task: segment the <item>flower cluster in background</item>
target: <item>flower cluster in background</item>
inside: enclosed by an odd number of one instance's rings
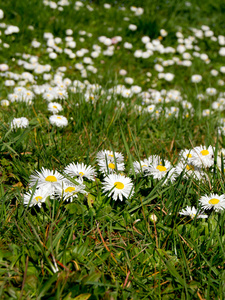
[[[215,111],[219,116],[225,108],[224,85],[225,64],[222,59],[225,55],[225,37],[221,34],[216,34],[209,26],[203,25],[199,28],[191,28],[187,31],[181,28],[175,32],[173,40],[170,39],[170,32],[164,28],[159,29],[158,36],[145,35],[135,36],[138,29],[138,18],[142,18],[145,14],[144,8],[131,6],[129,9],[124,6],[117,8],[105,2],[104,7],[106,17],[113,9],[121,18],[121,26],[126,24],[129,34],[121,28],[114,28],[108,27],[108,35],[80,29],[68,28],[62,33],[56,36],[52,32],[44,31],[41,39],[37,40],[34,26],[28,26],[30,36],[34,35],[28,52],[16,52],[11,62],[0,64],[0,74],[5,88],[0,100],[3,107],[15,106],[15,103],[25,103],[29,106],[34,105],[37,99],[46,102],[48,112],[54,114],[49,119],[49,124],[62,128],[70,124],[70,117],[64,115],[64,101],[68,99],[73,95],[82,94],[84,101],[94,104],[104,97],[104,101],[116,101],[116,107],[122,109],[132,102],[132,110],[141,114],[149,113],[150,119],[159,118],[179,117],[190,119],[197,113],[204,117],[211,116]],[[75,12],[81,11],[91,17],[95,10],[94,6],[85,2],[76,1],[74,6],[68,1],[43,1],[44,6],[53,10],[58,10],[63,14],[64,9],[69,6]],[[3,48],[11,48],[10,44],[4,42],[8,35],[13,35],[13,40],[18,38],[21,33],[20,28],[14,25],[8,24],[7,15],[1,10],[0,17],[7,23],[0,23],[2,43]],[[11,115],[9,122],[12,129],[28,127],[29,117],[18,112]],[[187,95],[186,91],[175,88],[173,82],[181,78],[185,71],[185,83],[194,91],[191,95]],[[102,67],[111,72],[107,86],[112,86],[106,89],[104,79],[102,75]],[[135,66],[139,71],[140,77],[134,76],[136,70],[126,69],[127,61],[133,61]],[[217,123],[219,135],[224,135],[225,131],[224,121]],[[203,74],[198,74],[195,65],[201,65]],[[121,68],[116,61],[120,61],[121,53],[124,60]],[[112,57],[115,61],[113,69],[109,63]],[[219,59],[212,57],[212,52],[216,52]],[[80,102],[72,97],[78,107]],[[118,31],[118,35],[111,34],[116,30]],[[209,46],[205,50],[205,42]],[[118,84],[113,84],[116,80]]]

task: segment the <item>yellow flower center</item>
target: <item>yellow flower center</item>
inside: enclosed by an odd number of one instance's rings
[[[208,155],[209,153],[209,151],[207,150],[202,150],[200,153],[204,156]]]
[[[57,119],[63,119],[61,117],[57,117]]]
[[[108,154],[108,156],[113,157],[113,155],[112,154]]]
[[[80,177],[81,176],[84,176],[84,173],[83,172],[79,172]]]
[[[187,158],[191,158],[192,157],[192,153],[191,155],[190,153],[186,155]]]
[[[187,165],[186,168],[188,171],[191,170],[195,171],[194,170],[194,166],[190,165]]]
[[[57,109],[57,106],[54,105],[53,108]]]
[[[114,185],[117,189],[124,189],[124,184],[120,182],[115,182]]]
[[[70,192],[68,193],[75,191],[75,187],[67,187],[65,190],[65,192]]]
[[[55,176],[51,175],[50,175],[46,177],[45,180],[46,181],[53,182],[57,182],[57,178]]]
[[[159,165],[155,168],[157,169],[161,172],[168,170],[167,169],[165,166]]]
[[[219,199],[213,198],[209,200],[209,204],[215,205],[219,203],[221,201]]]
[[[147,167],[147,165],[141,165],[142,169],[144,167]]]
[[[110,169],[115,169],[115,164],[111,163],[109,163],[108,166]]]
[[[36,196],[38,197],[35,197],[35,199],[37,202],[42,199],[44,198],[40,196]]]

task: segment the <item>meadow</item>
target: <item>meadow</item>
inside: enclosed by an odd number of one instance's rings
[[[225,113],[225,26],[224,22],[225,4],[223,0],[189,1],[165,0],[129,1],[22,0],[0,1],[0,221],[0,299],[97,300],[138,299],[225,299]]]

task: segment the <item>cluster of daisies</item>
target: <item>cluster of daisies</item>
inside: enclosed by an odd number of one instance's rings
[[[40,172],[36,171],[30,178],[30,191],[24,195],[24,205],[34,206],[35,205],[41,206],[43,202],[45,202],[48,197],[53,197],[60,200],[61,199],[72,202],[74,198],[78,197],[79,193],[87,195],[85,180],[94,181],[97,176],[95,168],[86,165],[82,163],[75,163],[73,162],[66,166],[62,174],[55,170],[55,171],[42,168]],[[115,200],[120,199],[122,202],[123,198],[130,198],[134,193],[132,180],[130,178],[118,173],[118,166],[121,170],[124,169],[123,155],[119,153],[114,153],[111,151],[102,151],[97,154],[97,160],[99,163],[100,170],[105,176],[103,183],[103,191]]]
[[[138,28],[135,24],[126,24],[135,16],[141,17],[144,12],[144,8],[132,6],[128,9],[122,5],[118,9],[118,13],[127,15],[122,19],[124,23],[132,33],[131,38],[118,35],[112,36],[109,29],[109,34],[94,37],[93,33],[82,30],[75,31],[69,27],[63,36],[55,36],[50,32],[43,32],[43,41],[32,40],[31,47],[34,51],[38,49],[44,55],[33,55],[25,53],[17,53],[13,59],[13,64],[17,64],[21,73],[10,72],[13,66],[4,63],[0,64],[0,76],[4,78],[4,85],[9,88],[17,86],[18,90],[8,94],[7,99],[2,100],[2,105],[9,105],[9,103],[22,101],[32,105],[35,91],[39,88],[38,82],[44,80],[48,84],[44,91],[40,93],[45,101],[54,102],[47,108],[56,115],[62,110],[60,106],[54,103],[58,99],[62,100],[68,97],[68,88],[74,92],[78,88],[72,84],[72,79],[68,78],[71,71],[81,73],[75,78],[81,77],[86,82],[79,84],[86,87],[90,84],[88,80],[92,79],[96,82],[96,76],[99,72],[99,66],[107,67],[107,57],[116,56],[123,50],[128,58],[133,56],[137,66],[144,58],[147,68],[153,70],[145,74],[145,83],[149,83],[150,92],[161,82],[165,85],[165,81],[172,82],[176,77],[176,72],[181,68],[187,68],[199,60],[204,64],[209,65],[207,76],[211,76],[218,88],[208,87],[204,96],[196,95],[198,100],[207,100],[207,96],[213,96],[219,93],[218,89],[225,84],[223,78],[225,70],[225,66],[214,67],[209,55],[201,49],[202,41],[211,42],[212,50],[222,57],[225,56],[225,38],[222,34],[217,36],[208,26],[202,25],[200,29],[191,28],[188,34],[184,33],[182,29],[176,32],[177,45],[166,46],[168,32],[164,29],[160,29],[158,38],[153,39],[149,36],[142,36],[140,40],[142,46],[140,50],[132,41],[132,36]],[[142,87],[135,84],[134,75],[123,69],[116,70],[120,84],[118,88],[120,95],[124,98],[134,98],[142,93]],[[163,112],[162,106],[158,105],[147,98],[147,107],[139,106],[138,110],[152,113],[158,117],[162,112],[167,116],[178,114],[179,106],[172,106]],[[65,60],[70,59],[71,63],[69,69],[63,65],[55,71],[52,67],[52,61],[66,55]],[[63,6],[72,5],[68,0],[62,0],[57,2],[49,1],[44,1],[45,5],[63,10]],[[92,13],[94,9],[91,5],[76,0],[74,10],[87,9],[87,15]],[[51,117],[50,124],[61,127],[66,126],[67,121],[60,115]],[[9,30],[12,34],[19,34],[19,30],[13,30],[5,23],[0,23],[0,28],[7,29],[1,32],[3,41]],[[188,117],[194,113],[190,103],[185,99],[181,106],[185,108],[184,116]],[[201,74],[192,74],[188,83],[193,85],[205,80]],[[221,94],[212,106],[213,110],[222,110],[224,106]],[[88,100],[94,98],[90,92],[85,92],[84,98]],[[161,103],[169,101],[167,96],[163,90]],[[41,57],[48,54],[48,64],[43,64]],[[103,8],[107,11],[113,8],[106,2]],[[203,116],[210,115],[211,107],[203,112]],[[87,38],[89,47],[84,48],[83,44]],[[8,17],[1,11],[0,18]],[[31,33],[35,30],[32,26],[28,26]],[[99,74],[97,79],[101,80],[102,74]],[[216,84],[215,77],[219,78]],[[29,91],[25,88],[29,85]],[[125,104],[120,102],[121,107]]]
[[[157,118],[161,117],[166,118],[176,118],[180,115],[184,118],[189,118],[194,115],[195,111],[191,102],[188,101],[185,95],[183,97],[179,90],[172,89],[164,90],[149,89],[143,92],[141,86],[133,85],[129,90],[123,85],[117,85],[108,89],[103,89],[101,85],[97,84],[84,83],[78,80],[71,81],[69,78],[63,78],[61,70],[61,75],[58,74],[52,82],[52,84],[33,85],[29,90],[21,86],[15,87],[13,93],[8,94],[8,99],[1,100],[1,106],[8,106],[14,102],[24,102],[31,106],[38,96],[46,103],[48,111],[53,114],[49,118],[49,123],[54,126],[59,127],[64,127],[69,124],[68,119],[59,113],[63,110],[63,101],[68,99],[70,93],[77,94],[77,101],[74,105],[79,106],[84,101],[94,105],[99,101],[103,101],[106,103],[110,101],[114,101],[115,109],[123,109],[130,104],[126,102],[126,98],[130,99],[135,96],[137,104],[134,105],[134,111],[140,114],[148,114],[152,118]],[[206,109],[201,112],[204,117],[209,116],[216,110],[222,110],[225,105],[224,93],[220,92],[216,101],[212,102],[212,110]],[[25,116],[18,118],[14,118],[11,122],[11,128],[28,128],[29,122]],[[195,101],[208,101],[210,96],[217,94],[217,90],[212,88],[208,88],[205,94],[198,94]],[[218,123],[218,130],[220,134],[225,134],[224,118]],[[64,70],[62,67],[58,69]]]
[[[116,201],[118,200],[122,201],[131,198],[134,194],[135,187],[132,178],[132,171],[143,177],[147,177],[152,180],[162,180],[162,185],[172,183],[182,174],[184,179],[190,179],[202,181],[206,180],[206,173],[214,164],[214,153],[215,149],[211,146],[207,147],[203,146],[198,146],[191,150],[186,149],[181,151],[179,157],[179,161],[175,167],[167,160],[163,160],[159,155],[153,155],[141,161],[134,162],[130,172],[131,176],[125,176],[124,156],[120,153],[107,150],[103,150],[97,153],[96,159],[101,178],[104,177],[101,182],[102,188],[102,192],[109,197]],[[73,162],[66,166],[63,172],[54,171],[43,168],[39,171],[36,171],[30,178],[30,190],[24,196],[24,205],[32,206],[37,205],[41,207],[48,197],[58,200],[70,202],[77,198],[79,194],[88,195],[89,192],[86,186],[86,182],[96,180],[98,173],[96,169],[83,163],[75,163]],[[213,209],[219,211],[225,209],[225,195],[210,194],[200,197],[198,208],[186,206],[180,213],[182,215],[187,215],[193,218],[207,218],[208,216],[203,214],[203,210]],[[220,172],[224,161],[225,149],[222,149],[217,158],[217,165]]]
[[[24,103],[29,106],[35,104],[39,100],[45,102],[49,114],[49,124],[60,128],[68,126],[71,118],[63,114],[64,102],[74,94],[79,94],[76,106],[80,105],[80,94],[83,101],[94,104],[100,101],[115,101],[115,109],[124,109],[132,104],[132,110],[140,114],[149,114],[149,118],[176,118],[181,115],[183,119],[192,117],[195,113],[192,102],[178,90],[164,88],[180,76],[179,72],[196,64],[203,64],[204,70],[204,75],[190,73],[187,83],[197,92],[193,94],[193,101],[201,102],[202,116],[206,117],[217,111],[222,112],[225,108],[225,94],[220,90],[224,83],[225,66],[220,64],[216,65],[203,48],[204,42],[210,42],[210,48],[221,57],[225,56],[225,36],[215,34],[209,26],[203,25],[199,28],[190,28],[188,33],[181,29],[175,33],[176,41],[174,45],[168,45],[167,38],[168,33],[163,27],[159,31],[159,36],[153,39],[149,36],[141,36],[138,44],[133,42],[133,36],[137,40],[136,32],[139,26],[134,22],[145,14],[144,8],[132,6],[128,8],[123,5],[118,8],[117,14],[121,15],[121,26],[127,27],[130,32],[128,36],[123,36],[123,27],[116,29],[122,33],[117,35],[111,35],[112,28],[108,28],[108,34],[95,36],[95,32],[88,32],[81,29],[68,28],[57,37],[51,32],[43,32],[43,39],[39,41],[34,37],[31,43],[32,54],[16,52],[12,61],[0,64],[0,76],[7,93],[4,99],[0,98],[1,105],[5,107],[10,106],[14,107],[19,103]],[[103,75],[101,67],[107,68],[107,61],[113,57],[121,56],[123,50],[123,57],[127,57],[131,61],[135,61],[135,65],[143,64],[143,59],[146,63],[145,68],[152,70],[147,72],[143,70],[143,82],[148,86],[144,91],[142,86],[137,84],[135,75],[127,70],[115,67],[118,84],[104,90],[100,84]],[[57,2],[44,0],[43,4],[50,8],[62,11],[62,17],[65,6],[71,5],[74,10],[86,10],[86,16],[98,11],[95,6],[85,2],[77,1],[73,4],[67,0],[61,0]],[[11,46],[5,42],[11,34],[15,43],[20,31],[19,27],[7,23],[7,15],[0,9],[0,19],[5,19],[5,23],[0,23],[1,44],[6,48]],[[18,115],[19,109],[16,115],[12,115],[9,125],[14,131],[18,128],[25,128],[29,126],[29,121],[26,115]],[[204,81],[204,76],[211,77],[215,87],[209,87],[202,91],[200,82]],[[218,131],[221,136],[225,134],[225,124],[222,119],[218,126]],[[105,16],[112,9],[117,8],[105,2],[102,7],[105,11]],[[65,61],[70,60],[69,67],[67,63],[56,68],[55,63],[59,58]],[[35,33],[35,27],[29,26],[30,34]],[[163,85],[164,89],[158,90],[157,85]],[[75,74],[76,80],[70,75]],[[99,83],[91,84],[92,80]],[[41,57],[45,57],[45,64]],[[72,98],[75,103],[76,96]],[[34,55],[37,50],[39,55]]]

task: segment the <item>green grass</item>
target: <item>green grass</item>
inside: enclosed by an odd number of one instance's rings
[[[180,54],[161,54],[157,52],[147,60],[134,58],[133,51],[144,48],[141,37],[148,34],[152,40],[159,37],[161,28],[168,30],[168,35],[163,41],[163,45],[177,47],[176,31],[180,30],[186,38],[193,34],[191,27],[200,28],[202,24],[210,26],[216,36],[224,34],[223,14],[225,9],[223,1],[206,1],[200,5],[197,1],[190,1],[191,6],[187,6],[184,1],[139,1],[107,2],[112,4],[110,11],[103,8],[104,1],[94,1],[89,4],[95,9],[92,13],[84,7],[75,13],[74,2],[62,11],[52,10],[40,1],[21,1],[11,0],[0,3],[0,7],[6,15],[2,22],[19,26],[20,33],[7,36],[2,32],[1,40],[11,48],[4,48],[1,43],[0,62],[9,64],[9,71],[20,74],[27,71],[17,63],[24,53],[37,56],[41,65],[50,64],[52,68],[50,73],[53,77],[58,67],[66,65],[65,79],[85,81],[74,67],[82,58],[69,59],[65,53],[59,55],[53,62],[48,57],[46,41],[43,37],[43,32],[50,32],[56,37],[66,38],[65,29],[72,28],[77,45],[73,52],[85,47],[91,51],[93,43],[100,45],[104,51],[107,47],[99,43],[98,37],[104,35],[111,37],[119,35],[123,37],[123,41],[116,45],[114,56],[105,56],[101,53],[93,62],[98,71],[95,75],[88,71],[88,82],[101,84],[103,93],[96,93],[94,103],[84,100],[84,91],[76,93],[69,92],[68,99],[58,101],[63,105],[62,114],[70,121],[66,128],[58,128],[50,125],[46,102],[41,95],[36,95],[32,106],[18,101],[0,109],[0,218],[1,222],[0,257],[0,299],[61,299],[66,300],[111,299],[225,299],[224,211],[220,212],[208,211],[208,219],[191,219],[178,214],[185,206],[199,206],[198,199],[203,195],[212,193],[225,194],[224,175],[215,165],[207,173],[208,177],[206,181],[187,180],[182,173],[173,184],[165,185],[163,180],[158,180],[134,173],[133,162],[156,154],[176,165],[181,150],[201,145],[216,147],[216,152],[225,147],[225,137],[217,135],[218,122],[225,116],[223,111],[215,111],[208,117],[202,117],[202,110],[210,107],[217,96],[207,98],[200,103],[196,98],[199,93],[205,94],[206,87],[215,87],[220,92],[225,92],[224,86],[218,86],[218,79],[224,79],[224,73],[215,78],[209,74],[211,69],[218,69],[225,64],[225,58],[218,55],[219,44],[208,39],[198,40],[197,44],[201,49],[200,53],[207,53],[212,61],[209,65],[194,57],[190,68],[175,65],[165,67],[165,72],[175,73],[175,79],[171,82],[159,80],[154,65],[174,56],[181,58]],[[115,201],[102,191],[103,175],[99,173],[95,181],[86,182],[87,195],[80,194],[72,203],[49,199],[40,207],[24,207],[23,194],[29,190],[29,176],[42,167],[62,171],[72,161],[96,166],[96,153],[104,148],[123,153],[125,158],[125,174],[131,178],[134,185],[134,196],[123,201]],[[118,84],[124,84],[124,79],[118,73],[121,68],[128,71],[127,77],[134,77],[134,84],[141,86],[144,92],[153,87],[158,90],[178,89],[183,97],[193,104],[194,112],[189,118],[183,118],[183,108],[176,101],[160,105],[162,108],[176,106],[180,108],[178,116],[154,118],[148,113],[139,114],[135,105],[142,105],[142,99],[135,95],[129,99],[116,94],[108,101],[108,89]],[[24,116],[29,119],[29,128],[13,130],[9,126],[13,118]],[[0,77],[1,99],[6,99],[13,89],[4,85],[5,77]],[[144,8],[145,12],[142,16],[134,16],[130,9],[133,4]],[[192,74],[201,74],[204,80],[196,86],[190,82]],[[79,30],[84,30],[93,36],[84,36],[85,42],[79,41]],[[31,48],[30,43],[35,38],[42,43],[40,48]],[[123,48],[124,41],[133,43],[133,49],[129,51]],[[33,73],[38,84],[44,84],[43,76]],[[138,30],[134,32],[128,30],[128,24],[137,24]],[[152,72],[152,77],[147,81],[146,72]],[[153,213],[157,218],[156,222],[151,220]],[[34,27],[33,31],[27,28],[30,24]],[[125,5],[126,11],[117,8]],[[32,84],[28,83],[25,88],[30,89]],[[129,17],[131,21],[125,21],[123,17]],[[60,45],[65,49],[65,41]]]

